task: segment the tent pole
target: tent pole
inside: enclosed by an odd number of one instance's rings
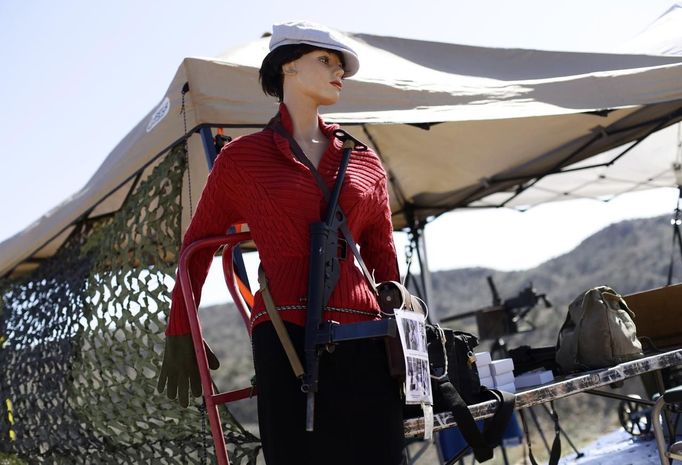
[[[680,225],[682,223],[680,203],[682,202],[682,185],[678,185],[678,198],[676,207],[674,211],[674,216],[671,220],[671,224],[673,229],[673,235],[671,257],[668,272],[667,286],[672,285],[673,276],[675,253],[675,246],[678,245],[681,256],[682,254],[682,234],[680,230]]]
[[[422,298],[426,302],[429,309],[429,321],[433,323],[438,323],[439,319],[432,306],[430,301],[432,294],[432,278],[428,263],[428,257],[426,249],[425,224],[423,225],[418,225],[413,228],[413,239],[416,243],[417,259],[418,257],[423,294]]]
[[[432,278],[431,272],[429,268],[428,255],[426,250],[426,246],[425,225],[422,228],[421,239],[420,243],[422,250],[421,255],[423,264],[420,263],[424,283],[424,287],[427,303],[433,304],[432,299],[431,299],[433,295]],[[435,304],[430,306],[431,313],[430,320],[436,324],[439,320],[438,316],[434,310]]]
[[[215,144],[211,130],[211,128],[207,126],[202,126],[199,130],[203,144],[209,171],[212,169],[214,163],[217,156],[217,152],[215,146]]]
[[[212,132],[210,126],[201,126],[199,129],[209,170],[210,172],[217,157],[217,152]],[[243,254],[240,246],[236,246],[233,250],[233,258],[235,265],[235,272],[245,285],[250,288],[248,277],[243,259]],[[228,232],[233,235],[236,231],[233,225]]]

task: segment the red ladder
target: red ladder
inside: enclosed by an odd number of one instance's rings
[[[218,409],[219,405],[247,398],[255,395],[255,389],[251,387],[222,393],[214,391],[213,385],[203,341],[202,329],[199,323],[198,313],[188,269],[188,264],[191,257],[200,250],[208,248],[215,250],[224,245],[222,255],[223,271],[228,289],[243,319],[250,337],[250,311],[238,289],[239,288],[233,267],[233,249],[241,243],[251,240],[250,232],[243,232],[234,234],[205,238],[192,243],[182,253],[179,261],[178,274],[187,312],[205,402],[218,465],[230,465]]]

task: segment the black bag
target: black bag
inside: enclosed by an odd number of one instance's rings
[[[475,404],[481,400],[481,387],[479,375],[475,361],[474,349],[478,344],[478,339],[475,335],[465,332],[441,328],[437,326],[427,325],[427,343],[431,372],[438,380],[443,374],[444,368],[447,364],[447,377],[467,405]],[[434,412],[438,413],[450,410],[448,404],[437,402],[434,397]]]
[[[473,450],[477,462],[483,462],[493,458],[493,450],[500,442],[514,409],[514,395],[481,386],[478,372],[475,362],[474,348],[478,345],[478,338],[472,334],[427,324],[427,344],[431,376],[431,383],[434,402],[434,413],[451,412],[466,441]],[[484,431],[480,432],[467,406],[487,400],[498,400],[498,407],[494,416],[484,421]],[[406,406],[405,417],[416,417],[422,415],[419,406]],[[467,446],[447,463],[454,463],[468,451]]]

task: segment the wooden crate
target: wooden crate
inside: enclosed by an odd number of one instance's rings
[[[657,347],[662,348],[682,347],[682,283],[669,286],[623,296],[629,307],[635,314],[634,320],[637,328],[637,337],[649,337]]]

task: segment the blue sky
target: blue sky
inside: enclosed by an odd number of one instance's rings
[[[2,123],[0,129],[0,241],[15,234],[81,188],[120,139],[160,100],[182,59],[187,56],[211,56],[257,38],[275,22],[291,19],[307,19],[327,24],[343,30],[475,45],[583,51],[610,51],[637,34],[675,3],[669,0],[533,1],[424,1],[420,2],[380,1],[309,2],[131,1],[100,2],[84,1],[5,0],[0,3],[0,87],[2,94]],[[525,269],[574,247],[588,235],[615,220],[673,212],[676,193],[667,191],[623,198],[607,204],[580,201],[539,207],[522,214],[510,211],[458,213],[442,217],[427,228],[431,266],[436,269],[481,265],[505,269]],[[454,244],[470,244],[463,248]]]

